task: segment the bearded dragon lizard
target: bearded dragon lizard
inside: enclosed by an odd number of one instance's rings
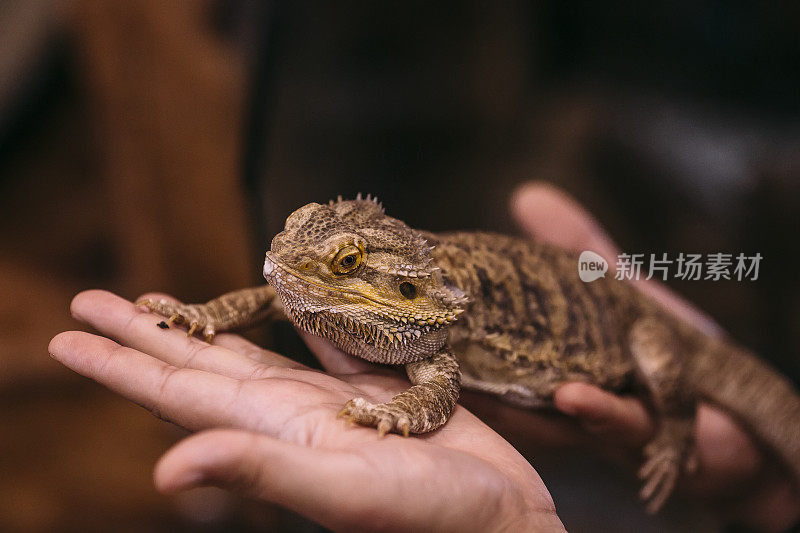
[[[429,432],[445,424],[459,397],[460,387],[483,391],[525,408],[551,407],[555,389],[567,382],[587,382],[615,392],[631,391],[649,403],[659,428],[643,450],[644,462],[639,475],[645,480],[640,495],[652,513],[659,509],[673,490],[680,473],[693,467],[693,428],[697,403],[704,400],[727,411],[800,477],[800,398],[790,382],[744,349],[726,340],[710,337],[677,318],[628,283],[609,277],[586,283],[579,280],[576,256],[545,244],[491,233],[461,232],[436,234],[414,230],[401,221],[387,216],[375,198],[308,204],[291,214],[266,255],[263,272],[268,284],[229,293],[201,305],[149,300],[137,302],[176,323],[187,323],[189,336],[200,331],[209,343],[217,332],[242,328],[282,314],[303,330],[330,340],[345,353],[376,363],[404,366],[412,386],[386,403],[374,404],[362,397],[349,401],[339,413],[362,425],[375,427],[381,436],[390,431],[404,434]]]

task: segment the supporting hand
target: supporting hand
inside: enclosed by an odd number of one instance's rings
[[[695,433],[698,467],[695,473],[687,477],[685,485],[688,492],[712,505],[726,518],[760,529],[783,530],[800,518],[800,494],[785,469],[765,457],[746,432],[722,411],[703,403],[698,411]],[[618,253],[616,246],[587,212],[564,192],[547,185],[534,183],[521,188],[512,199],[512,212],[519,223],[531,236],[574,251],[590,250],[599,253],[613,266]],[[576,417],[591,438],[585,440],[599,446],[622,446],[638,451],[651,437],[654,430],[653,421],[642,403],[631,398],[619,397],[587,384],[574,383],[563,386],[556,392],[555,405],[561,412]],[[713,321],[659,283],[643,280],[634,282],[640,289],[663,304],[677,315],[697,325],[710,334],[721,334],[720,329]]]
[[[218,485],[260,500],[279,503],[332,529],[453,530],[563,530],[547,490],[529,463],[510,445],[463,407],[456,407],[447,425],[438,431],[411,439],[391,434],[379,439],[374,429],[349,426],[335,415],[343,403],[356,395],[382,402],[409,386],[399,374],[368,365],[337,364],[345,373],[336,376],[309,369],[277,354],[263,350],[236,335],[220,334],[211,346],[176,329],[163,330],[154,326],[162,318],[142,311],[129,302],[104,291],[88,291],[77,295],[72,304],[73,315],[112,339],[82,332],[64,332],[52,339],[49,352],[63,364],[152,411],[157,416],[199,433],[184,440],[164,455],[154,471],[157,488],[172,493],[200,485]],[[318,351],[333,365],[336,355],[330,346],[316,338]]]

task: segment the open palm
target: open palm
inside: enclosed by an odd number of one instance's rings
[[[162,319],[135,308],[133,304],[106,291],[87,291],[74,297],[72,314],[114,340],[82,332],[65,332],[52,339],[49,352],[62,363],[152,411],[156,415],[198,433],[184,440],[163,456],[155,471],[157,487],[170,493],[203,484],[223,486],[252,497],[279,503],[332,528],[387,529],[435,528],[440,530],[491,529],[518,526],[563,530],[548,492],[533,467],[510,445],[463,407],[457,407],[447,425],[438,431],[412,439],[389,435],[379,440],[374,430],[349,425],[335,415],[344,403],[357,395],[383,402],[409,385],[398,374],[369,365],[342,366],[343,374],[333,375],[310,369],[280,355],[262,349],[236,335],[221,334],[211,346],[176,329],[162,330],[154,326]],[[324,359],[326,347],[318,346]]]

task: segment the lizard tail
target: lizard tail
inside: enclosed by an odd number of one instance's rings
[[[796,483],[800,487],[800,395],[791,381],[751,354],[721,341],[701,357],[692,358],[690,379],[696,391],[715,405],[727,411],[760,441],[771,449],[792,471]]]

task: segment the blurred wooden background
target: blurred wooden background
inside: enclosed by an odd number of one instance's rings
[[[4,296],[0,309],[0,472],[0,531],[104,530],[155,531],[281,525],[278,517],[211,488],[170,499],[155,493],[150,475],[156,460],[183,432],[52,362],[45,351],[50,337],[60,330],[81,328],[68,314],[70,297],[82,288],[103,287],[133,298],[144,290],[164,290],[201,300],[257,281],[249,224],[238,177],[244,77],[242,56],[208,30],[210,2],[111,2],[84,0],[60,3],[59,39],[72,49],[54,53],[44,103],[4,147],[0,211],[9,224],[0,236],[0,283]]]

